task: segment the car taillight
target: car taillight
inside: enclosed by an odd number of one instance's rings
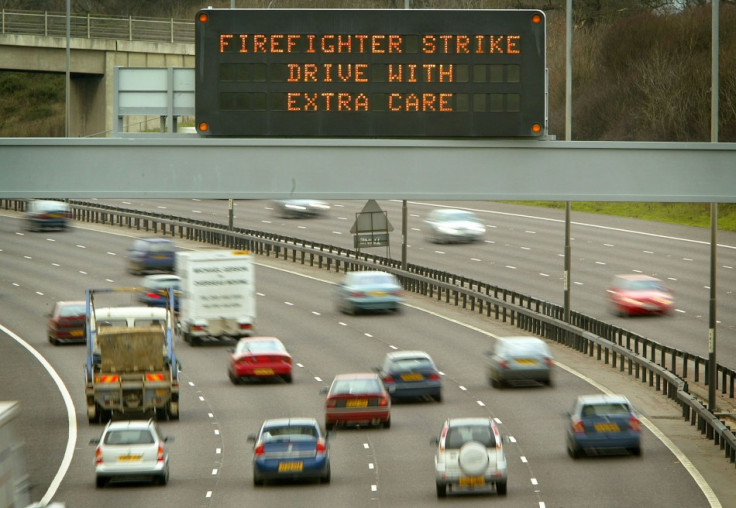
[[[98,446],[96,449],[96,463],[97,465],[101,465],[103,463],[102,452],[101,447]]]
[[[252,325],[248,323],[242,323],[239,325],[239,329],[242,330],[250,330],[252,329]]]
[[[146,295],[148,298],[153,299],[157,299],[161,298],[161,295],[151,292],[147,292]]]
[[[545,363],[548,367],[552,367],[553,366],[553,362],[551,358],[545,358]]]
[[[386,383],[395,383],[395,379],[391,375],[387,375],[383,378],[383,382]]]
[[[206,329],[205,325],[192,325],[191,328],[192,331],[201,332],[201,331],[205,331]]]
[[[635,432],[640,432],[641,426],[641,425],[640,421],[636,417],[632,415],[629,420],[629,429]]]
[[[326,452],[326,444],[324,440],[320,438],[317,442],[316,447],[316,451],[318,454],[322,454]]]
[[[255,456],[260,457],[258,456],[263,456],[265,452],[265,448],[263,443],[259,442],[255,448],[254,453]]]
[[[385,397],[381,397],[378,404],[379,406],[384,407],[388,405],[388,399]]]
[[[576,418],[577,419],[573,419],[572,424],[573,433],[580,434],[584,433],[584,426],[582,421]]]
[[[290,365],[292,364],[292,359],[289,357],[283,357],[282,360],[282,362]]]
[[[157,462],[163,462],[164,460],[164,450],[163,446],[159,445],[158,447],[157,458]]]
[[[499,363],[499,367],[504,369],[508,369],[509,365],[507,361],[503,360],[500,360]]]
[[[431,373],[427,376],[429,380],[436,381],[440,379],[440,376],[436,373]]]
[[[351,291],[350,294],[351,297],[355,297],[357,298],[364,297],[365,295],[365,293],[360,291]]]

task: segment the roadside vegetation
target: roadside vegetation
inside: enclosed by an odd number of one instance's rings
[[[572,139],[590,141],[710,142],[711,4],[705,0],[575,0],[573,18]],[[64,136],[64,76],[0,71],[0,137],[45,137]],[[547,61],[549,69],[549,133],[563,140],[565,136],[565,0],[409,0],[411,8],[451,8],[466,9],[539,8],[547,14]],[[720,8],[719,113],[719,142],[736,142],[736,1],[723,1]],[[710,226],[710,205],[687,203],[592,203],[573,203],[572,210],[625,216],[704,227]],[[205,4],[198,0],[105,0],[72,0],[72,12],[84,13],[189,19]],[[234,0],[237,8],[314,8],[404,8],[405,0]],[[719,229],[736,230],[736,205],[722,204],[719,208]],[[32,5],[35,11],[65,12],[67,0],[35,0]],[[27,0],[0,0],[0,9],[29,10]],[[219,0],[206,3],[214,7],[231,7],[231,0]],[[538,205],[564,207],[564,203],[532,203]]]

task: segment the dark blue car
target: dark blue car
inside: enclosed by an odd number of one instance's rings
[[[596,394],[579,396],[576,401],[569,415],[566,440],[568,453],[572,458],[577,458],[584,454],[596,454],[612,452],[630,453],[636,456],[641,455],[641,424],[629,400],[623,395]]]
[[[148,306],[157,307],[166,307],[168,300],[168,290],[174,291],[174,307],[177,312],[179,309],[179,301],[181,280],[179,276],[171,274],[155,274],[149,275],[143,278],[141,286],[141,290],[138,294],[138,301]]]
[[[135,240],[132,247],[128,251],[128,271],[133,274],[140,274],[148,272],[165,272],[170,273],[174,272],[175,266],[175,256],[176,248],[175,244],[172,240],[165,238],[147,238]]]
[[[322,483],[329,483],[331,474],[329,446],[327,436],[322,431],[317,421],[313,418],[299,417],[301,418],[284,418],[265,420],[258,435],[248,435],[248,440],[255,443],[253,459],[253,482],[255,486],[261,486],[267,481],[287,480],[291,481],[305,479],[318,480]]]

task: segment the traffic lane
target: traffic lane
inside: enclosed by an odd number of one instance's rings
[[[437,407],[441,416],[436,417],[432,430],[424,434],[428,436],[438,431],[433,429],[439,426],[448,411],[448,401],[457,400],[460,393],[460,399],[466,399],[463,413],[468,412],[479,403],[472,398],[476,391],[480,395],[479,399],[482,403],[485,396],[491,398],[485,401],[483,407],[489,407],[504,423],[504,427],[510,429],[519,444],[525,443],[533,450],[546,450],[555,457],[565,461],[569,460],[564,451],[564,441],[560,441],[550,448],[548,432],[540,436],[536,435],[539,428],[535,422],[547,418],[550,412],[561,413],[561,408],[568,408],[577,393],[590,393],[590,388],[583,390],[575,389],[565,395],[566,390],[556,388],[551,390],[542,388],[535,393],[541,398],[529,403],[526,407],[533,408],[537,410],[542,407],[541,402],[549,404],[551,409],[547,411],[536,411],[536,417],[521,418],[517,425],[508,425],[507,420],[508,416],[502,415],[512,415],[516,412],[519,401],[518,397],[513,396],[513,392],[509,391],[510,398],[509,402],[500,403],[494,390],[488,388],[482,375],[482,370],[479,364],[471,376],[464,379],[457,375],[451,377],[460,379],[467,390],[463,391],[458,386],[456,392],[451,391],[446,395],[444,404],[438,405],[431,404],[421,407],[433,410]],[[622,473],[622,481],[626,480],[635,485],[634,480],[642,476],[651,465],[651,461],[646,463],[640,461],[634,463],[626,473]],[[466,359],[462,359],[459,368],[450,370],[450,372],[470,372],[471,370],[468,366],[467,357],[473,354],[477,357],[478,348],[474,345],[469,355],[461,354]],[[385,342],[383,333],[378,333],[374,331],[368,341],[359,340],[355,342],[362,345]],[[433,343],[436,336],[424,329],[419,331],[415,340],[424,340],[425,344]],[[395,414],[391,430],[393,435],[394,427],[401,428],[403,419],[397,418],[402,415],[401,405],[394,406]],[[463,334],[446,334],[454,338],[452,344],[457,356],[459,352],[459,346],[465,342]],[[408,427],[413,428],[431,419],[423,417],[416,420],[416,414],[411,414],[411,418]],[[563,477],[559,477],[559,464],[549,466],[553,472],[547,474],[557,474],[556,483],[568,481]],[[531,467],[539,468],[538,464],[534,466],[538,452],[528,453],[526,458]],[[404,493],[407,488],[405,484],[412,482],[406,480],[397,484],[398,491]],[[437,330],[443,327],[437,323],[433,323],[425,325],[427,329]],[[384,316],[376,316],[370,322],[382,323],[387,321]],[[354,353],[363,358],[370,354],[367,350],[363,353],[363,347]],[[532,485],[532,477],[529,477],[529,484],[522,483],[522,492],[526,485],[531,491]],[[472,383],[480,378],[482,379],[484,385],[475,387]],[[348,334],[344,334],[342,339],[345,343],[352,337]],[[407,347],[401,347],[401,349],[410,349],[416,347],[413,342]],[[307,318],[299,318],[295,320],[306,324]],[[391,450],[397,446],[392,437],[391,444]],[[318,295],[317,290],[309,291],[309,295]],[[558,380],[557,386],[564,385],[566,381]],[[563,432],[564,426],[559,424],[559,433]],[[516,473],[516,478],[527,476]],[[601,478],[594,478],[590,481],[601,481]],[[329,339],[330,333],[325,334],[325,340]],[[365,329],[367,323],[363,322],[361,328]],[[322,298],[312,298],[316,301],[322,301]],[[402,340],[409,334],[402,334]],[[566,378],[566,373],[558,377]],[[667,460],[668,465],[671,461],[671,456]],[[415,323],[420,320],[414,319],[411,321]],[[391,343],[400,343],[397,339]],[[387,490],[391,491],[390,482]],[[402,330],[406,331],[408,327],[403,327]],[[298,308],[298,304],[290,308]],[[444,372],[448,372],[447,365]],[[528,433],[530,437],[523,437]],[[687,478],[682,483],[686,484]],[[423,459],[417,459],[420,463]],[[523,464],[520,460],[517,464]],[[430,481],[430,492],[432,491]],[[542,488],[543,496],[545,490]],[[451,388],[452,384],[446,387]],[[417,409],[412,406],[412,410]],[[474,394],[468,396],[465,394]],[[630,479],[628,475],[632,475]],[[363,332],[364,337],[366,332]]]

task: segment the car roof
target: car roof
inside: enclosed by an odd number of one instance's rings
[[[540,338],[528,336],[513,336],[509,337],[499,337],[495,340],[508,343],[521,344],[544,344],[546,347],[546,342]]]
[[[495,422],[489,417],[461,417],[459,418],[451,418],[446,421],[448,427],[468,426],[479,425],[495,425]]]
[[[334,379],[337,380],[366,379],[371,379],[378,378],[378,374],[371,372],[367,372],[363,373],[349,373],[337,374]]]
[[[279,418],[269,419],[264,421],[262,427],[280,426],[292,426],[309,425],[320,426],[315,418],[307,417],[286,417],[284,418]]]
[[[431,359],[430,355],[424,351],[412,350],[405,350],[400,351],[395,351],[387,353],[387,357],[393,360],[398,360],[406,358],[413,358],[420,357],[424,358]]]
[[[79,301],[58,301],[57,300],[56,305],[63,306],[69,306],[82,305],[86,305],[86,301],[82,300],[77,300]]]
[[[163,243],[174,243],[173,240],[167,238],[153,237],[146,237],[148,238],[143,238],[137,239],[142,241],[156,243],[156,242]]]
[[[152,420],[121,420],[119,421],[114,421],[107,424],[106,430],[129,429],[141,429],[148,428],[154,425]]]
[[[580,404],[596,404],[619,403],[624,403],[630,406],[630,402],[627,397],[623,395],[613,394],[593,394],[589,395],[580,395],[577,399]]]
[[[143,282],[150,281],[171,281],[169,280],[177,281],[182,280],[180,276],[172,274],[151,274],[153,275],[148,275],[143,278]]]
[[[617,278],[631,280],[651,280],[658,281],[661,279],[652,276],[641,274],[619,274],[614,277]]]

